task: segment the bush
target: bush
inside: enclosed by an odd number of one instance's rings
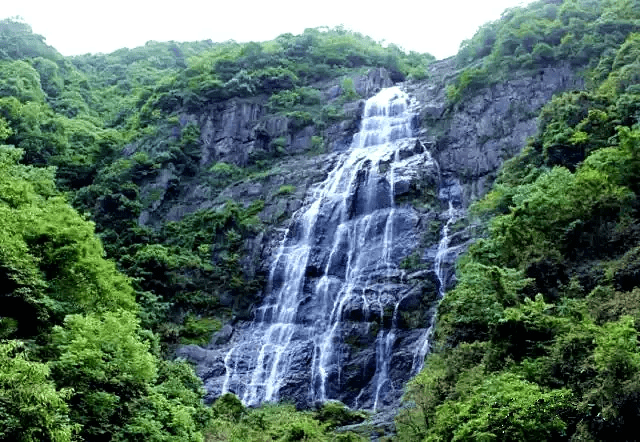
[[[350,425],[363,422],[367,418],[367,414],[362,411],[353,411],[339,401],[329,401],[324,403],[320,409],[316,414],[316,419],[325,424],[331,429],[342,426]]]
[[[211,339],[213,333],[221,329],[222,325],[220,319],[214,318],[197,318],[192,314],[188,314],[185,318],[181,335],[181,343],[184,344],[206,345]]]
[[[291,185],[281,185],[276,194],[279,195],[288,195],[294,192],[295,192],[296,188],[295,186]]]

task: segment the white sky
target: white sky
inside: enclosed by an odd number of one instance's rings
[[[123,47],[137,47],[150,40],[165,41],[189,41],[209,39],[218,42],[234,39],[239,42],[270,40],[283,33],[299,34],[306,28],[322,26],[332,27],[342,24],[348,29],[418,52],[429,52],[439,58],[444,58],[455,54],[462,40],[470,38],[482,23],[498,19],[504,9],[530,2],[526,0],[412,0],[399,2],[374,0],[317,0],[306,2],[299,0],[180,0],[176,1],[158,0],[100,0],[1,0],[0,5],[0,19],[20,15],[31,25],[35,33],[43,35],[48,43],[64,55],[102,52],[107,53]]]

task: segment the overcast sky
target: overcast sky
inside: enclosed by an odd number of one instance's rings
[[[504,9],[530,2],[525,0],[454,0],[388,1],[317,0],[306,2],[299,0],[180,0],[176,1],[120,0],[103,1],[79,0],[0,0],[0,19],[21,15],[35,32],[44,36],[49,44],[65,55],[102,52],[110,52],[119,48],[139,46],[150,40],[165,41],[188,41],[210,39],[217,42],[231,40],[240,42],[270,40],[283,33],[297,34],[310,27],[343,25],[348,29],[368,35],[378,41],[393,43],[411,51],[428,52],[441,59],[455,54],[461,41],[470,38],[481,24],[499,18]]]

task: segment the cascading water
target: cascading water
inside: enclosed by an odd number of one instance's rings
[[[438,302],[444,297],[447,286],[447,279],[444,264],[447,254],[452,251],[449,247],[451,239],[450,236],[450,227],[460,216],[454,207],[453,201],[447,199],[448,209],[446,213],[446,220],[442,229],[434,260],[434,271],[438,280]],[[435,314],[426,332],[421,339],[422,344],[418,346],[414,356],[411,372],[415,375],[423,368],[425,358],[430,346],[431,337],[435,320]]]
[[[253,322],[235,335],[218,368],[204,367],[214,373],[205,382],[205,387],[216,395],[231,391],[249,405],[286,398],[309,404],[330,399],[340,399],[352,406],[375,409],[396,402],[403,390],[399,377],[405,382],[426,340],[427,327],[400,330],[403,317],[402,304],[423,296],[407,289],[404,271],[400,269],[399,262],[417,247],[419,217],[409,205],[396,205],[395,196],[406,190],[407,177],[435,169],[431,156],[412,134],[413,114],[409,97],[396,86],[383,90],[366,102],[360,132],[355,136],[350,149],[338,155],[335,166],[324,181],[311,189],[303,207],[294,216],[280,243],[270,268],[266,299],[256,311]]]

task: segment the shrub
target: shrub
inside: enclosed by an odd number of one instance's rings
[[[281,185],[276,194],[279,195],[288,195],[294,192],[295,192],[296,188],[295,186],[291,185]]]

